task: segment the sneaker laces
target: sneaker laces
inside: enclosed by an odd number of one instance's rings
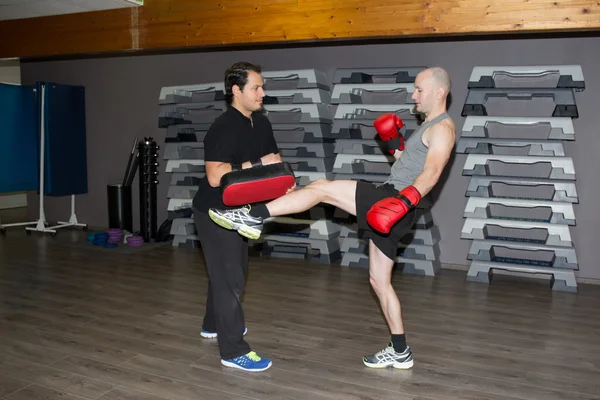
[[[261,361],[261,358],[256,352],[252,351],[248,353],[247,352],[246,356],[251,359],[251,360],[256,362]]]
[[[249,217],[251,217],[250,212],[251,206],[248,205],[237,209],[226,210],[225,215],[233,218],[242,219],[246,219]]]
[[[382,356],[388,354],[394,354],[396,353],[394,348],[392,347],[387,347],[383,349],[376,353],[376,356]]]

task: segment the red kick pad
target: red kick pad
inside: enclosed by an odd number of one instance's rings
[[[272,164],[233,171],[223,175],[220,185],[223,203],[227,206],[235,206],[271,200],[283,196],[295,183],[295,175],[289,163],[285,162],[283,163]]]

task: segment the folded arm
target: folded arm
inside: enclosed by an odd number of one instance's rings
[[[213,161],[205,161],[205,168],[210,186],[219,188],[222,176],[234,170],[234,166],[233,163]],[[279,163],[283,162],[279,153],[275,154],[271,153],[260,158],[260,162],[264,165]],[[239,166],[241,169],[252,168],[253,166],[253,161],[245,161],[240,165],[236,166],[236,170]]]

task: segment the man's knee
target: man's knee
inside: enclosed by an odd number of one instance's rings
[[[306,186],[316,189],[322,189],[327,187],[332,181],[323,178],[319,178],[312,182],[308,185]]]
[[[377,292],[382,288],[382,284],[381,279],[372,275],[370,275],[369,280],[371,287]]]
[[[391,278],[388,274],[382,273],[377,274],[370,274],[369,281],[371,286],[376,293],[381,293],[390,288],[391,286]]]
[[[317,192],[322,196],[328,196],[330,193],[329,187],[330,185],[333,181],[327,180],[328,179],[319,178],[308,185],[305,187]]]

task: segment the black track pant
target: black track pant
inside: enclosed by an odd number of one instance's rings
[[[194,210],[194,217],[198,236],[200,240],[206,263],[209,277],[208,295],[206,305],[206,312],[203,323],[203,329],[213,332],[217,332],[221,359],[231,359],[252,351],[242,336],[245,326],[244,315],[240,299],[245,285],[245,280],[248,270],[248,242],[235,231],[231,231],[223,228],[214,223],[207,214]]]

